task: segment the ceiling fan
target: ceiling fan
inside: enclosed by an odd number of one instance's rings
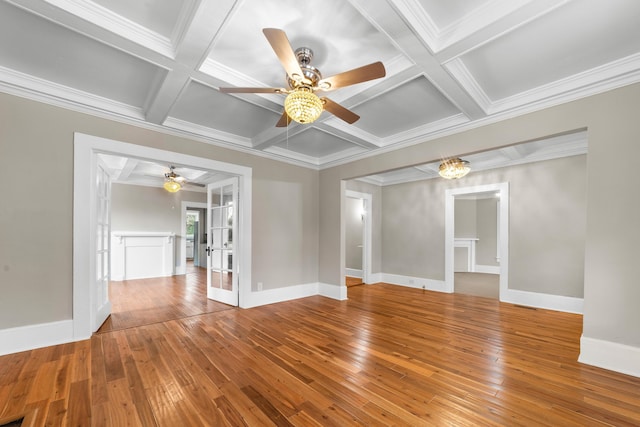
[[[379,61],[325,78],[324,79],[318,69],[310,65],[314,53],[311,49],[304,47],[293,50],[284,31],[280,29],[270,28],[264,28],[263,32],[286,71],[288,88],[239,87],[235,88],[218,88],[222,93],[266,93],[287,94],[284,105],[285,110],[276,125],[278,127],[287,127],[292,120],[303,124],[315,121],[320,115],[325,110],[348,123],[352,124],[361,117],[326,97],[319,98],[315,92],[326,92],[351,85],[384,77],[386,73],[383,63]]]
[[[191,185],[200,187],[204,187],[204,184],[194,183],[189,182],[183,177],[179,175],[175,172],[175,166],[171,165],[169,167],[169,172],[164,174],[165,180],[163,185],[164,189],[168,191],[173,193],[178,191],[186,185]]]

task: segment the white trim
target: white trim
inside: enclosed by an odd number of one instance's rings
[[[500,293],[500,301],[520,305],[539,308],[578,314],[582,314],[584,300],[581,298],[556,295],[518,290],[508,289],[506,293]]]
[[[508,287],[509,243],[509,182],[450,189],[445,189],[445,276],[446,292],[450,293],[454,291],[454,228],[455,196],[478,193],[495,192],[499,194],[500,199],[498,215],[500,219],[499,230],[499,245],[501,257],[500,261],[500,288],[499,292],[501,301],[503,301],[503,297],[507,295]]]
[[[366,283],[368,284],[372,284],[379,283],[383,282],[383,273],[372,273],[370,277],[370,283]]]
[[[251,291],[245,298],[245,308],[249,308],[276,303],[313,296],[318,294],[318,283],[310,283],[308,284],[297,285],[259,291]]]
[[[347,286],[339,286],[323,283],[318,283],[318,295],[326,297],[337,300],[347,300]]]
[[[92,321],[90,310],[92,298],[90,285],[93,274],[91,260],[93,256],[91,239],[94,234],[90,226],[91,212],[90,200],[93,189],[92,183],[97,155],[101,153],[108,153],[148,159],[169,163],[176,163],[197,168],[220,171],[229,174],[239,176],[241,205],[239,221],[243,232],[239,234],[241,243],[238,257],[244,267],[239,278],[239,306],[244,307],[244,300],[250,291],[252,258],[251,238],[252,224],[251,217],[252,207],[252,168],[194,156],[137,145],[84,134],[75,132],[74,138],[73,259],[73,340],[90,338]]]
[[[439,292],[448,292],[445,281],[431,279],[419,277],[399,275],[396,274],[380,273],[380,282],[394,285]]]
[[[480,265],[476,264],[475,267],[475,272],[479,273],[492,274],[500,274],[500,266]]]
[[[79,340],[74,335],[74,328],[72,319],[11,328],[0,330],[0,356],[34,349],[71,342]]]
[[[578,362],[610,370],[637,377],[640,377],[640,348],[604,340],[586,337],[583,335],[580,340],[580,353]]]
[[[359,278],[363,278],[363,270],[359,269],[355,269],[347,268],[345,270],[347,276]]]

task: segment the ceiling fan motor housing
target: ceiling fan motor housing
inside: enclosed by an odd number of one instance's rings
[[[301,47],[295,50],[295,54],[301,69],[304,78],[311,82],[310,83],[304,82],[299,82],[292,79],[287,75],[287,81],[290,88],[293,89],[300,86],[315,87],[322,78],[320,71],[316,68],[310,65],[311,60],[313,57],[313,51],[309,48],[305,47]]]

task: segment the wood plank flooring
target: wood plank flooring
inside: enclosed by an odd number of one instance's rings
[[[229,306],[206,298],[206,269],[194,267],[192,262],[188,263],[187,274],[169,277],[118,281],[111,281],[109,285],[109,292],[112,309],[111,315],[98,331],[100,333],[165,321],[224,310],[233,308]]]
[[[92,340],[56,346],[0,357],[0,419],[28,413],[34,425],[105,426],[317,426],[386,425],[411,426],[429,425],[586,426],[640,426],[640,379],[577,363],[582,317],[577,315],[525,308],[483,298],[377,284],[350,288],[348,301],[338,301],[318,296],[250,309],[232,309],[93,335]]]

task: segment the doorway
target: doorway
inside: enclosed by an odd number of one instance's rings
[[[74,198],[73,235],[73,319],[74,337],[78,339],[87,339],[100,325],[95,325],[98,314],[95,309],[95,301],[99,300],[98,287],[95,282],[97,268],[95,259],[96,245],[95,231],[97,221],[94,207],[96,202],[96,189],[93,184],[96,180],[98,154],[110,154],[168,163],[179,163],[185,166],[207,170],[219,171],[238,177],[240,205],[247,208],[238,212],[238,246],[236,254],[239,265],[238,304],[242,307],[250,289],[251,277],[251,168],[183,154],[76,133],[74,137]]]
[[[183,201],[181,204],[181,222],[182,226],[181,235],[186,237],[180,242],[183,246],[179,252],[183,255],[179,261],[179,268],[176,269],[177,274],[188,274],[190,267],[194,269],[207,267],[206,251],[206,240],[207,204],[202,202],[191,202]],[[193,240],[193,247],[192,260],[189,260],[190,251],[189,246],[189,240]],[[189,229],[190,215],[193,219],[194,225],[193,231]]]
[[[509,254],[508,250],[509,188],[508,183],[499,183],[463,188],[449,189],[445,191],[445,291],[451,293],[455,291],[456,247],[465,249],[468,259],[466,269],[476,273],[476,254],[477,236],[469,235],[465,236],[461,235],[456,239],[455,227],[456,223],[456,199],[466,198],[472,200],[489,195],[497,199],[496,220],[496,252],[495,257],[499,266],[486,266],[481,270],[499,274],[498,298],[501,300],[506,296],[508,288],[508,266]]]
[[[348,286],[371,283],[371,273],[372,252],[371,248],[372,236],[372,223],[371,219],[372,205],[372,195],[368,193],[363,193],[349,190],[345,190],[345,198],[346,214],[344,231],[345,245],[345,284]]]

